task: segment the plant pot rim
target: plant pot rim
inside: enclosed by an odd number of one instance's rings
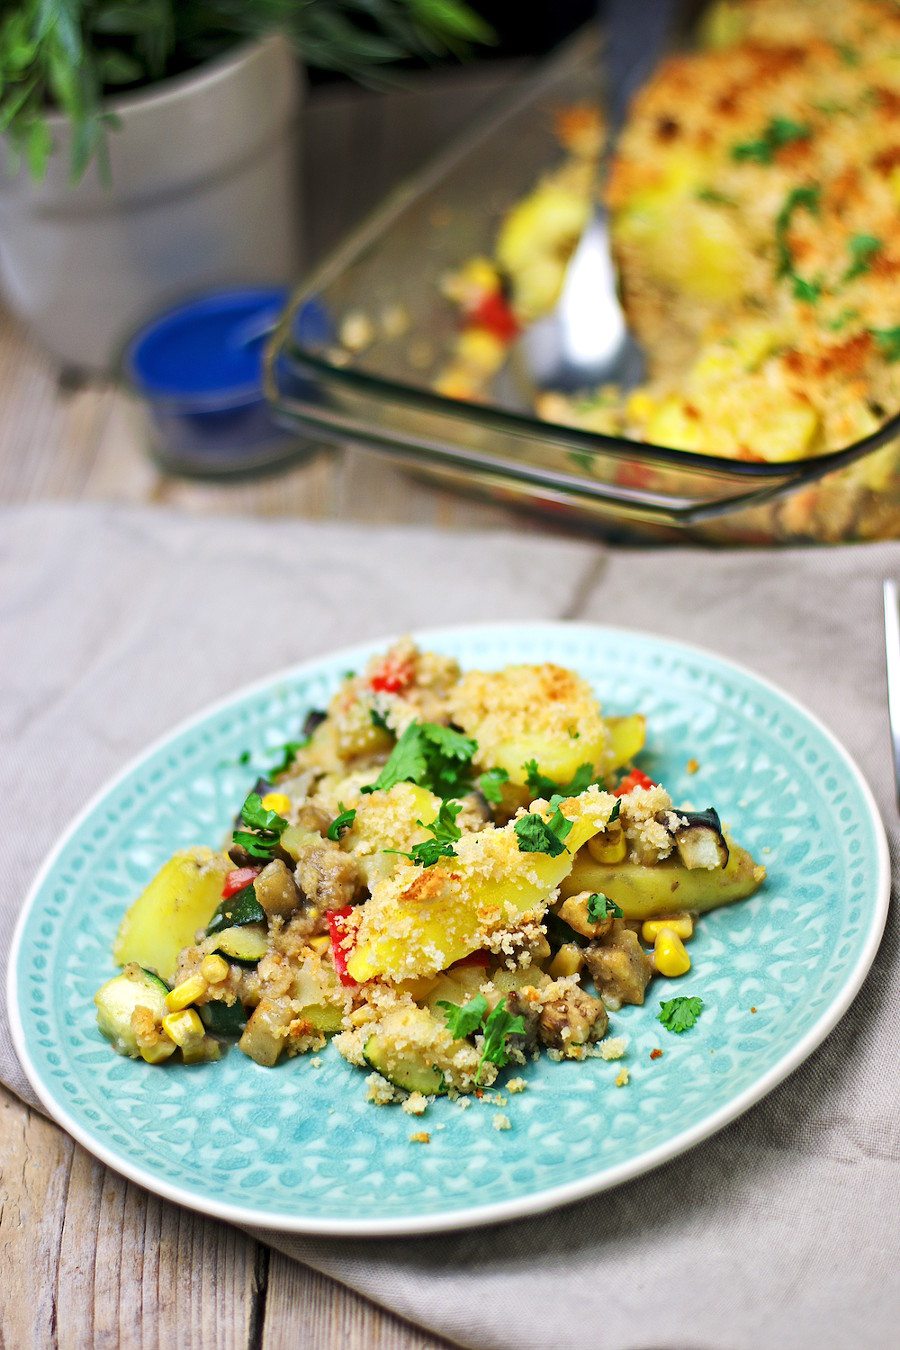
[[[262,55],[272,48],[287,46],[287,40],[278,32],[244,40],[220,54],[176,75],[168,76],[134,92],[105,97],[102,101],[102,111],[126,118],[132,114],[137,114],[151,107],[177,102],[196,93],[198,88],[215,84],[227,79],[235,69],[244,65],[253,57]],[[67,114],[56,110],[49,110],[45,118],[52,129],[64,128],[70,124]]]

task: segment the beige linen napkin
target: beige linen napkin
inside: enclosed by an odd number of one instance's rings
[[[775,680],[817,712],[855,755],[874,789],[888,826],[894,859],[900,843],[890,774],[880,633],[880,578],[900,574],[900,544],[774,553],[717,554],[698,550],[605,551],[592,543],[500,534],[449,536],[421,530],[381,530],[301,523],[193,519],[99,507],[48,506],[0,511],[0,621],[2,788],[6,820],[30,822],[5,840],[0,897],[0,952],[4,953],[17,909],[44,852],[81,803],[132,754],[175,722],[256,676],[348,643],[430,625],[483,620],[573,618],[618,624],[702,643]],[[491,1229],[405,1240],[341,1241],[256,1233],[263,1240],[464,1346],[529,1348],[756,1347],[886,1347],[896,1343],[898,1203],[897,1036],[897,923],[893,917],[874,968],[855,1004],[822,1048],[766,1100],[712,1140],[646,1177],[556,1213]],[[0,1014],[0,1078],[27,1101],[36,1103],[11,1050],[4,1015]]]

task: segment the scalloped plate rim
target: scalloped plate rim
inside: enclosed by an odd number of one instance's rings
[[[877,841],[877,867],[870,924],[866,940],[843,986],[823,1013],[791,1049],[741,1092],[701,1121],[627,1161],[603,1168],[572,1181],[527,1193],[512,1199],[435,1214],[370,1220],[309,1218],[221,1202],[164,1180],[122,1156],[74,1119],[51,1091],[30,1056],[19,1004],[17,967],[28,921],[47,877],[84,821],[129,775],[170,742],[224,710],[271,687],[315,672],[325,662],[349,661],[371,655],[397,639],[396,634],[332,650],[257,679],[191,713],[130,758],[122,768],[103,783],[62,832],[36,874],[15,927],[8,957],[7,1001],[13,1045],[29,1081],[50,1116],[93,1156],[150,1192],[202,1214],[245,1226],[313,1236],[346,1237],[394,1237],[451,1231],[507,1222],[571,1204],[643,1175],[682,1154],[724,1128],[778,1086],[818,1048],[855,999],[877,953],[886,922],[891,891],[890,856],[884,827],[874,795],[854,758],[818,716],[774,682],[743,665],[698,644],[617,625],[541,620],[472,623],[413,630],[413,639],[425,645],[481,632],[537,633],[580,632],[599,638],[606,632],[675,649],[728,669],[768,691],[812,724],[838,754],[860,791]]]

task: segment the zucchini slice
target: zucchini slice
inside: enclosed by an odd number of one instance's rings
[[[216,936],[216,950],[227,958],[241,962],[255,964],[265,955],[268,948],[268,934],[265,926],[256,924],[230,927],[221,930]]]
[[[197,1010],[207,1030],[215,1035],[224,1036],[239,1036],[243,1030],[249,1015],[247,1011],[239,1001],[230,1005],[219,999],[211,999],[206,1003],[199,1006]]]
[[[434,1061],[444,1049],[442,1042],[448,1039],[446,1033],[429,1013],[419,1008],[410,1007],[392,1010],[382,1020],[377,1031],[372,1034],[365,1043],[363,1055],[369,1065],[395,1086],[410,1092],[418,1091],[426,1095],[442,1095],[448,1090],[444,1074]]]
[[[139,1007],[147,1008],[157,1021],[161,1022],[167,1011],[165,999],[169,989],[158,977],[140,967],[135,963],[130,963],[121,974],[114,977],[101,986],[93,998],[97,1008],[97,1019],[99,1030],[112,1044],[118,1054],[137,1059],[140,1053],[131,1025],[132,1013]]]

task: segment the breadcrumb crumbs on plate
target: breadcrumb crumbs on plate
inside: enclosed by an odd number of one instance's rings
[[[526,1080],[520,1077],[516,1077],[509,1080],[507,1084],[507,1091],[511,1094],[517,1094],[525,1091],[527,1084]]]
[[[687,772],[692,775],[696,774],[699,771],[700,767],[699,761],[694,758],[692,758],[687,761],[686,768]]]
[[[501,1112],[496,1112],[492,1118],[493,1128],[498,1131],[505,1131],[511,1129],[511,1123],[508,1116]]]
[[[615,1086],[620,1088],[626,1086],[630,1080],[630,1075],[627,1068],[623,1067],[620,1070],[615,1080]]]
[[[599,1047],[600,1057],[605,1060],[610,1061],[621,1059],[625,1052],[627,1045],[627,1040],[623,1037],[612,1037],[600,1042]]]
[[[428,1105],[428,1101],[425,1095],[417,1091],[413,1091],[402,1103],[402,1107],[403,1111],[412,1116],[418,1116],[424,1113]]]
[[[657,1047],[652,1049],[650,1053],[650,1060],[657,1060],[663,1056],[663,1050]]]
[[[431,1134],[425,1131],[419,1131],[410,1135],[410,1142],[426,1144],[431,1143]]]
[[[310,1060],[311,1067],[315,1069],[319,1069],[322,1065],[322,1061],[320,1057],[316,1056]]]
[[[749,1010],[751,1014],[755,1014],[757,1011],[757,1007],[755,1006],[751,1006]]]
[[[459,1108],[464,1110],[470,1108],[472,1103],[470,1097],[462,1097],[462,1096],[457,1099],[456,1104]]]

